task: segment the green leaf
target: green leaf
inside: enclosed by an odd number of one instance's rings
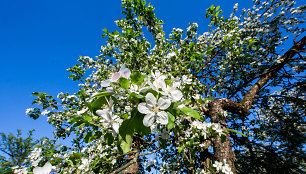
[[[130,85],[130,81],[127,79],[123,77],[120,77],[118,81],[119,81],[120,88],[121,87],[125,89],[128,89]]]
[[[105,96],[101,97],[100,97],[95,100],[90,104],[89,103],[89,107],[91,111],[94,115],[96,115],[96,111],[102,108],[103,105],[108,105],[107,101]]]
[[[237,133],[245,137],[248,137],[246,135],[238,131],[231,129],[225,129],[226,131],[230,131],[236,133]]]
[[[105,31],[104,32],[108,33],[108,30],[105,28],[101,30]]]
[[[119,143],[120,147],[122,150],[124,154],[130,151],[131,143],[132,145],[134,131],[135,127],[134,122],[132,119],[128,119],[123,121],[119,128]]]
[[[71,124],[72,124],[81,120],[83,118],[79,116],[72,116],[72,118],[71,116],[67,122]]]
[[[117,101],[117,100],[114,96],[106,97],[108,96],[102,96],[104,97],[100,97],[95,100],[91,103],[88,104],[88,107],[93,114],[96,115],[96,111],[102,108],[103,105],[108,105],[108,101],[109,101],[111,97],[115,104]],[[107,99],[105,98],[107,97]]]
[[[84,139],[85,143],[88,143],[92,141],[93,139],[92,140],[93,134],[92,132],[89,132],[85,134]]]
[[[215,11],[218,11],[220,7],[221,6],[217,6],[215,9]]]
[[[84,119],[85,120],[88,122],[91,122],[92,121],[92,117],[88,115],[86,115]]]
[[[144,80],[144,79],[146,76],[141,74],[139,71],[135,71],[131,73],[130,78],[132,83],[138,85],[142,84]]]
[[[99,93],[93,96],[93,97],[97,97],[97,98],[105,96],[110,96],[114,94],[114,92],[103,92]]]
[[[107,135],[106,133],[104,137],[107,144],[108,146],[109,144],[109,146],[113,143],[114,139],[111,133],[107,133]]]
[[[121,149],[123,153],[124,154],[128,153],[130,150],[133,139],[133,137],[129,135],[125,137],[125,140],[123,140],[123,139],[119,134],[119,144]]]
[[[174,127],[175,123],[174,125],[175,117],[169,112],[167,112],[168,116],[168,120],[167,129],[170,130]]]
[[[174,80],[172,79],[166,79],[165,81],[166,85],[168,85]]]
[[[178,149],[179,154],[180,153],[185,149],[185,145],[180,146]]]
[[[192,109],[188,108],[181,108],[180,110],[185,114],[188,116],[201,120],[201,115],[200,117],[199,113]]]
[[[150,128],[143,125],[143,118],[142,114],[141,114],[136,110],[138,109],[133,109],[131,113],[133,121],[134,124],[133,124],[135,127],[135,131],[139,134],[145,136],[149,135],[151,133],[151,129]]]
[[[146,97],[140,94],[139,94],[135,96],[136,98],[141,99],[145,98]]]
[[[94,139],[98,139],[102,136],[102,132],[99,131],[94,134]]]
[[[69,158],[70,159],[72,160],[79,159],[82,157],[82,153],[74,153],[70,155]]]

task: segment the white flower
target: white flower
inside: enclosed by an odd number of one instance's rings
[[[194,96],[191,97],[194,98],[196,100],[202,99],[202,96],[198,94],[197,94]]]
[[[28,115],[34,111],[34,109],[33,108],[29,108],[27,109],[26,110],[26,115]]]
[[[188,76],[184,75],[182,77],[182,82],[185,84],[191,84],[192,83],[192,79],[188,78]]]
[[[168,57],[168,59],[176,56],[176,53],[174,52],[169,53],[166,57],[167,59]]]
[[[166,84],[163,78],[159,77],[161,78],[157,78],[153,83],[151,86],[153,87],[151,88],[157,91],[161,88],[162,89],[166,87]]]
[[[14,167],[12,167],[12,171],[13,169],[14,173],[21,174],[27,174],[28,173],[27,168],[26,168],[22,166],[23,167],[16,166]]]
[[[32,159],[36,159],[40,157],[42,150],[41,148],[34,148],[34,149],[31,153],[28,158]]]
[[[217,172],[221,170],[222,170],[223,164],[222,162],[215,161],[215,164],[214,162],[213,167],[215,167],[217,171]]]
[[[180,82],[178,80],[174,79],[169,85],[165,86],[163,86],[163,93],[164,95],[168,95],[171,99],[171,100],[175,102],[176,101],[180,101],[183,96],[182,92],[176,88],[180,87]]]
[[[116,118],[112,113],[114,105],[113,107],[113,101],[111,97],[110,98],[109,102],[106,97],[106,99],[108,103],[108,107],[105,109],[101,110],[97,110],[96,113],[97,115],[102,117],[103,119],[103,123],[107,126],[111,126],[116,134],[117,132],[118,134],[119,124],[120,123],[113,123],[113,120]]]
[[[123,77],[129,79],[130,75],[131,75],[131,71],[127,68],[126,69],[126,65],[124,63],[123,65],[120,69],[119,72],[116,73],[112,76],[111,81],[113,82],[117,81],[120,77]]]
[[[223,131],[220,124],[218,123],[212,123],[212,124],[211,128],[216,131],[217,135],[218,133],[220,137]]]
[[[101,87],[109,87],[110,85],[111,80],[109,79],[106,80],[101,82]]]
[[[166,110],[171,104],[171,103],[170,99],[165,97],[165,96],[162,97],[157,101],[156,97],[151,93],[148,93],[145,98],[146,102],[140,103],[138,106],[138,111],[143,114],[146,114],[143,120],[143,124],[148,127],[150,127],[156,119],[156,122],[161,124],[166,125],[168,122],[168,116],[166,112],[163,110]]]
[[[128,68],[127,69],[125,64],[124,63],[123,66],[120,68],[119,72],[114,73],[111,78],[101,82],[101,86],[104,87],[109,87],[111,82],[115,82],[121,77],[123,77],[129,79],[131,74],[131,72]]]
[[[78,169],[83,170],[85,170],[89,165],[89,159],[83,158],[81,158],[81,164],[78,168]]]
[[[81,115],[87,111],[89,109],[87,108],[85,109],[80,110],[82,111],[77,111],[77,115]]]
[[[142,84],[138,86],[139,85],[131,84],[130,87],[130,92],[136,92],[134,93],[139,94],[141,92],[145,92],[151,88],[150,86],[146,86],[145,87],[146,83],[142,83]]]
[[[42,167],[37,167],[33,169],[33,173],[36,174],[48,174],[55,168],[50,164],[52,163],[48,162]]]
[[[155,80],[160,78],[164,80],[165,79],[168,77],[166,75],[162,75],[159,70],[155,70],[155,74],[152,70],[151,73],[151,78],[152,76]]]
[[[41,112],[42,115],[46,115],[50,113],[50,110],[43,110],[45,111]]]

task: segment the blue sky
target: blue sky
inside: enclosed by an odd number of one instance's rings
[[[53,128],[47,124],[45,116],[34,120],[25,115],[26,108],[32,107],[31,102],[35,98],[31,96],[31,92],[44,92],[50,95],[56,96],[59,92],[67,92],[72,93],[77,91],[77,83],[69,79],[66,69],[76,64],[79,56],[88,56],[92,57],[99,55],[100,47],[104,43],[101,37],[103,33],[102,29],[106,28],[110,31],[117,30],[113,21],[123,17],[121,13],[121,0],[46,0],[0,0],[0,58],[1,62],[0,75],[0,132],[11,132],[16,133],[16,129],[22,129],[24,133],[30,129],[36,129],[35,137],[40,137],[44,136],[53,137]],[[156,8],[156,15],[165,22],[164,28],[167,34],[174,28],[182,28],[184,31],[188,26],[188,22],[198,22],[200,34],[207,30],[208,21],[205,17],[205,10],[213,4],[216,6],[220,4],[225,16],[230,14],[235,3],[239,2],[239,9],[251,7],[251,0],[187,0],[151,0],[152,5]]]

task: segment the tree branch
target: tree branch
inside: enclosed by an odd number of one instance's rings
[[[292,57],[293,57],[305,47],[306,43],[306,37],[305,35],[302,39],[294,44],[281,58],[283,60],[281,63],[274,65],[254,84],[244,97],[241,102],[245,110],[245,114],[247,115],[249,114],[249,110],[252,105],[253,101],[254,98],[262,87],[280,70],[289,62]]]
[[[111,174],[117,174],[127,168],[131,165],[137,162],[140,152],[139,150],[137,153],[136,151],[136,154],[134,158],[124,165],[112,172]]]

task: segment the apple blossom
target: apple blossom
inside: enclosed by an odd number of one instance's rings
[[[54,168],[51,164],[52,163],[48,162],[42,167],[36,167],[33,169],[33,173],[36,174],[50,174],[51,171],[55,169]]]
[[[143,124],[148,127],[150,127],[153,123],[155,121],[160,124],[164,125],[168,123],[168,116],[166,112],[163,110],[166,110],[171,104],[171,102],[169,98],[165,97],[164,96],[159,98],[157,102],[157,100],[155,96],[151,93],[148,93],[145,97],[146,102],[140,103],[138,106],[138,111],[143,114],[146,114],[143,120]]]

